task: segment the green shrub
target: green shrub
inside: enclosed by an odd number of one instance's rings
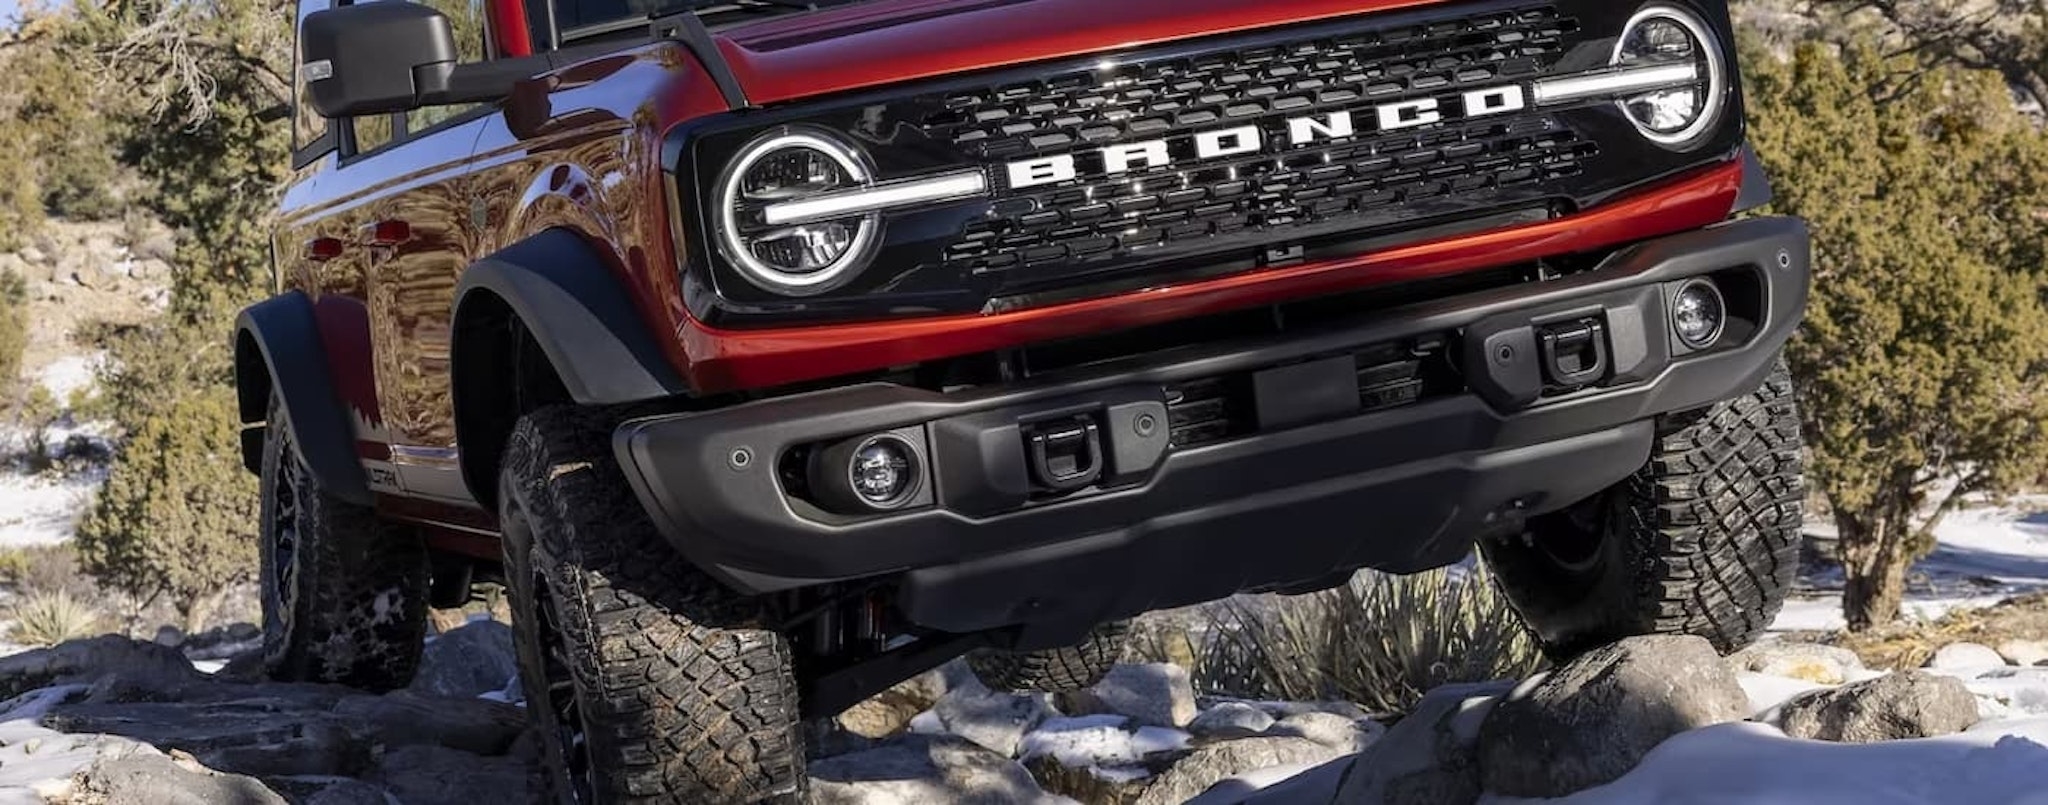
[[[1228,601],[1217,608],[1200,643],[1194,674],[1198,685],[1209,692],[1253,698],[1352,701],[1377,712],[1404,712],[1430,689],[1448,683],[1524,677],[1542,667],[1541,651],[1482,567],[1455,575],[1443,569],[1405,577],[1365,573],[1336,590],[1297,597],[1262,596]]]
[[[8,615],[14,622],[11,638],[25,645],[47,646],[100,634],[106,631],[106,617],[88,601],[63,590],[51,592],[37,591],[21,596],[10,608]]]
[[[123,449],[108,482],[79,529],[76,542],[82,566],[104,585],[146,600],[161,595],[183,615],[187,634],[201,631],[231,585],[249,580],[256,565],[255,530],[258,521],[256,479],[240,465],[239,422],[231,389],[213,386],[187,392],[142,420]]]
[[[0,403],[10,400],[14,386],[18,383],[22,358],[28,339],[26,311],[26,287],[23,278],[12,271],[0,271],[0,396]]]

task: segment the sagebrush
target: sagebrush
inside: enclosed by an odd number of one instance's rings
[[[108,622],[104,614],[89,601],[62,589],[51,591],[32,591],[18,598],[7,613],[13,623],[12,638],[23,645],[48,646],[104,633]]]
[[[1258,596],[1230,600],[1213,608],[1206,634],[1196,641],[1194,674],[1198,685],[1212,693],[1263,699],[1351,701],[1378,712],[1405,712],[1430,689],[1448,683],[1526,677],[1543,664],[1540,648],[1480,565],[1401,576],[1367,573],[1332,591],[1296,597]]]

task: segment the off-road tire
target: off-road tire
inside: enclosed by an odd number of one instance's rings
[[[599,409],[566,406],[539,410],[518,421],[505,452],[499,498],[519,666],[530,720],[540,738],[547,801],[621,803],[801,802],[805,783],[804,742],[790,648],[783,636],[765,627],[761,604],[728,590],[677,555],[651,523],[618,468],[609,443],[616,419]]]
[[[1055,692],[1075,691],[1094,686],[1114,666],[1123,652],[1130,625],[1129,620],[1118,620],[1097,626],[1080,642],[1070,646],[1032,651],[1015,651],[996,649],[978,649],[967,654],[966,662],[980,681],[991,690]]]
[[[273,395],[268,414],[260,486],[259,585],[264,626],[263,663],[266,674],[275,680],[340,684],[379,692],[403,687],[411,681],[421,656],[429,605],[430,574],[426,548],[416,529],[379,519],[371,509],[342,501],[320,488],[299,453],[281,401]]]
[[[1801,435],[1791,380],[1781,362],[1757,391],[1704,409],[1659,417],[1651,459],[1636,474],[1591,500],[1560,513],[1535,518],[1518,537],[1483,542],[1482,550],[1502,591],[1552,656],[1565,657],[1624,637],[1646,634],[1689,634],[1705,637],[1723,654],[1749,645],[1780,611],[1797,569],[1803,501]]]

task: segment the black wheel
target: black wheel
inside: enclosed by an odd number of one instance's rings
[[[318,487],[299,454],[279,399],[273,397],[270,408],[261,475],[260,592],[264,623],[264,664],[267,675],[278,680],[342,684],[375,691],[393,690],[409,684],[421,655],[428,611],[429,567],[425,546],[415,529],[381,520],[372,510],[339,500]]]
[[[529,717],[540,739],[550,801],[596,803],[800,802],[805,784],[802,727],[789,646],[781,635],[767,628],[760,605],[725,588],[683,560],[662,539],[619,472],[610,448],[613,419],[596,410],[558,406],[536,412],[519,421],[507,447],[500,483],[500,509],[520,671]]]
[[[1130,624],[1126,619],[1096,626],[1082,641],[1070,646],[1032,651],[1014,651],[995,649],[977,649],[966,656],[967,664],[984,685],[994,690],[1060,692],[1079,690],[1093,686],[1108,673],[1122,654]]]
[[[1780,611],[1797,569],[1803,502],[1801,436],[1791,380],[1781,363],[1757,391],[1705,409],[1660,417],[1652,457],[1635,475],[1599,495],[1562,512],[1535,518],[1519,537],[1484,542],[1481,549],[1504,593],[1553,656],[1567,656],[1627,636],[1661,632],[1703,636],[1725,654],[1749,645]]]

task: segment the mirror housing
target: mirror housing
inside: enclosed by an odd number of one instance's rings
[[[401,112],[445,102],[460,58],[449,19],[431,7],[401,0],[387,0],[331,8],[306,15],[300,31],[301,75],[312,107],[328,119]]]

